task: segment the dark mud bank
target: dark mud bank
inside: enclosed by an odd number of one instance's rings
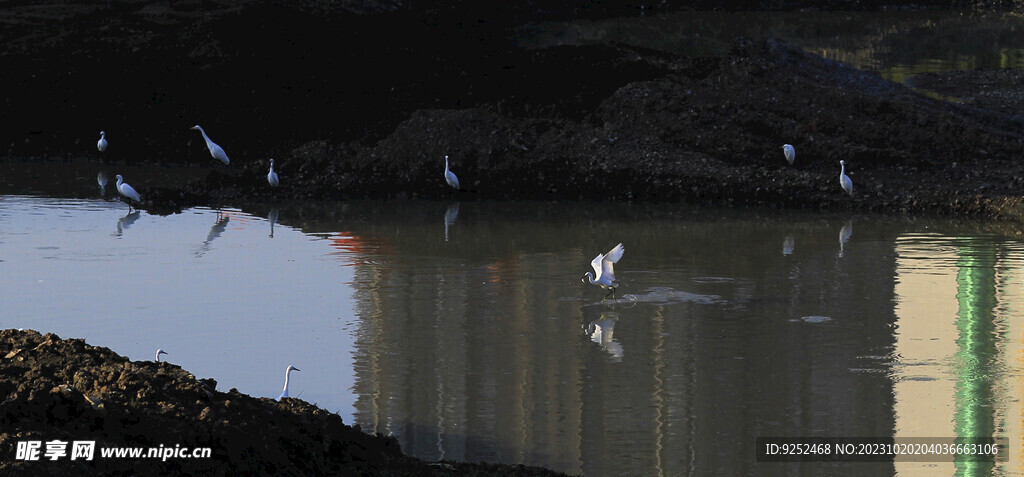
[[[729,56],[718,58],[685,58],[626,47],[560,47],[534,52],[534,61],[558,64],[581,63],[603,65],[608,74],[593,74],[588,79],[617,77],[622,85],[581,91],[578,96],[559,95],[560,101],[532,110],[509,111],[500,102],[471,108],[415,111],[388,136],[372,144],[323,141],[311,142],[279,158],[283,187],[272,191],[263,183],[264,165],[240,165],[241,172],[216,174],[192,191],[199,198],[220,194],[223,201],[239,196],[341,198],[374,197],[420,197],[639,200],[683,201],[698,204],[939,214],[1021,220],[1022,151],[1020,118],[1007,113],[930,98],[904,87],[773,41],[738,41]],[[448,155],[464,189],[457,193],[446,186],[442,174],[444,156]],[[843,194],[838,181],[840,159],[845,161],[856,192],[852,198]],[[796,146],[797,160],[788,166],[779,147],[785,142]],[[644,78],[631,81],[621,78],[628,71],[642,72]]]
[[[63,340],[52,334],[42,335],[33,331],[0,330],[0,421],[0,475],[253,475],[477,475],[544,476],[564,475],[534,467],[446,462],[428,463],[403,455],[395,439],[368,435],[343,423],[338,416],[292,397],[279,401],[247,396],[234,389],[227,392],[218,391],[214,379],[199,379],[174,364],[128,360],[106,348],[91,346],[80,340]],[[34,441],[95,441],[97,449],[104,447],[209,447],[211,458],[100,458],[71,460],[69,455],[54,461],[45,458],[35,461],[15,460],[17,442]]]
[[[942,101],[772,40],[738,40],[724,57],[694,58],[621,45],[563,46],[533,49],[517,47],[515,27],[534,18],[572,18],[581,11],[565,4],[546,12],[523,8],[416,10],[401,3],[240,2],[228,6],[88,4],[8,12],[2,56],[13,73],[4,79],[5,90],[21,92],[8,98],[8,118],[19,119],[9,130],[22,133],[7,147],[9,157],[102,157],[111,171],[126,163],[213,163],[193,125],[201,123],[232,158],[232,164],[182,186],[161,184],[159,177],[129,180],[144,197],[143,207],[162,214],[193,205],[225,205],[267,199],[423,198],[576,199],[681,201],[696,204],[941,214],[1020,221],[1024,216],[1020,195],[1024,147],[1018,137],[1024,123],[1016,110]],[[449,189],[441,175],[447,154],[464,190]],[[844,196],[837,180],[842,159],[854,184],[855,197]],[[282,186],[272,190],[265,180],[268,158],[275,157]],[[101,156],[94,147],[100,129],[106,129],[111,148]],[[797,148],[796,164],[787,165],[779,148],[787,142]]]

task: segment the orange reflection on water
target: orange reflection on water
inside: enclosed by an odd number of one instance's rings
[[[398,253],[391,243],[381,239],[362,237],[347,231],[333,233],[328,239],[329,246],[337,250],[329,254],[339,257],[345,266],[364,265],[375,263],[372,257],[382,255],[394,255]]]

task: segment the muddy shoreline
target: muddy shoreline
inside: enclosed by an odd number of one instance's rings
[[[145,178],[142,207],[158,214],[197,205],[226,205],[245,200],[410,198],[662,201],[696,204],[941,215],[1021,221],[1022,119],[1018,109],[997,101],[947,102],[772,40],[737,39],[725,57],[689,57],[623,45],[555,46],[531,50],[517,46],[513,28],[528,19],[527,10],[511,8],[509,12],[469,10],[415,11],[397,3],[299,3],[294,9],[268,2],[243,2],[211,9],[189,6],[81,4],[50,12],[10,10],[4,29],[8,41],[0,54],[18,73],[6,79],[7,90],[23,92],[8,99],[10,116],[19,117],[6,157],[64,159],[84,156],[101,158],[113,173],[124,164],[187,164],[216,166],[192,124],[201,123],[232,158],[232,164],[200,175],[184,185],[161,184],[159,178]],[[943,96],[967,96],[978,77],[968,75],[943,83]],[[845,160],[856,193],[851,199],[838,187],[839,160]],[[449,189],[441,175],[447,154],[464,190]],[[269,157],[275,158],[282,187],[271,189],[265,179]],[[797,162],[789,167],[779,148],[785,142],[797,147]],[[580,12],[567,7],[536,13],[542,18],[561,18]],[[106,130],[111,147],[101,155],[94,146],[100,129]],[[585,10],[588,15],[614,15],[612,10]]]

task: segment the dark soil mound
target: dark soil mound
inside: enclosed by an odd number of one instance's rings
[[[443,462],[429,464],[403,455],[395,439],[364,434],[359,429],[345,425],[337,415],[290,397],[278,402],[265,398],[257,399],[232,390],[220,393],[212,379],[199,379],[172,363],[133,362],[105,348],[90,346],[79,340],[63,340],[52,334],[41,335],[33,331],[2,330],[0,334],[0,421],[0,475],[234,475],[472,475],[545,476],[562,474],[532,467]],[[37,461],[14,460],[18,441],[97,441],[94,460],[70,459],[70,447],[67,456],[53,461],[43,458]],[[100,448],[119,447],[152,448],[161,446],[210,447],[211,458],[100,458]]]
[[[193,124],[201,123],[232,158],[231,165],[181,186],[150,182],[142,192],[145,209],[169,213],[191,205],[239,204],[250,200],[302,198],[426,197],[639,200],[669,200],[703,204],[947,214],[1021,220],[1021,117],[991,101],[967,105],[943,101],[774,41],[738,40],[724,57],[694,58],[621,45],[557,46],[533,50],[516,45],[516,26],[530,20],[619,14],[631,4],[616,1],[585,9],[582,2],[555,2],[540,10],[532,2],[491,4],[460,2],[440,8],[400,2],[248,2],[226,4],[139,4],[108,3],[13,7],[3,12],[1,56],[9,73],[0,82],[9,95],[5,111],[11,140],[8,157],[103,157],[111,168],[124,163],[214,164]],[[464,190],[457,193],[446,185],[441,172],[447,154]],[[845,196],[838,185],[839,160],[846,161],[855,196]],[[271,190],[265,179],[269,157],[275,157],[282,187]],[[788,167],[779,147],[787,142],[797,148],[796,164]],[[111,148],[100,156],[94,146],[100,129],[106,129]]]
[[[1024,78],[1024,71],[1007,69],[982,69],[942,73],[928,73],[915,76],[908,80],[908,85],[926,91],[930,91],[956,102],[961,102],[977,107],[997,111],[1011,115],[1024,115],[1024,92],[1020,87]]]

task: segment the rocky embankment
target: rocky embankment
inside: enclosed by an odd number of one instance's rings
[[[131,361],[103,347],[90,346],[80,339],[61,340],[57,335],[4,329],[0,333],[0,450],[0,475],[86,476],[91,475],[221,475],[225,476],[308,475],[472,475],[545,476],[564,475],[539,468],[478,463],[426,462],[404,456],[394,438],[369,435],[343,423],[339,416],[292,397],[280,401],[249,396],[234,390],[218,391],[214,379],[199,379],[177,366],[166,362]],[[51,441],[96,441],[93,460],[72,459],[70,446],[65,456],[52,460],[42,456],[47,447],[40,448],[40,460],[16,459],[18,442]],[[99,448],[155,448],[166,447],[211,448],[211,458],[101,458]]]
[[[620,45],[558,46],[530,50],[517,45],[515,27],[531,20],[530,9],[509,7],[418,10],[402,3],[300,2],[288,5],[253,1],[228,5],[105,3],[9,9],[4,27],[5,90],[22,92],[8,98],[7,116],[19,118],[7,157],[102,157],[111,169],[130,163],[178,163],[215,165],[193,125],[200,122],[233,160],[183,186],[162,184],[159,175],[131,179],[151,211],[170,212],[196,204],[219,205],[266,199],[336,199],[373,197],[648,200],[720,205],[936,214],[1015,220],[1024,218],[1020,195],[1022,169],[1021,116],[989,102],[961,104],[931,97],[772,40],[738,40],[724,57],[696,58]],[[457,192],[446,185],[441,172],[447,154],[464,190]],[[845,196],[838,183],[839,160],[845,160],[856,194]],[[533,12],[542,18],[594,13],[560,4],[556,9]],[[275,157],[282,186],[271,190],[265,179],[268,158]],[[789,167],[779,149],[784,142],[796,146],[796,163]],[[101,156],[94,147],[100,129],[106,130],[111,147]]]

